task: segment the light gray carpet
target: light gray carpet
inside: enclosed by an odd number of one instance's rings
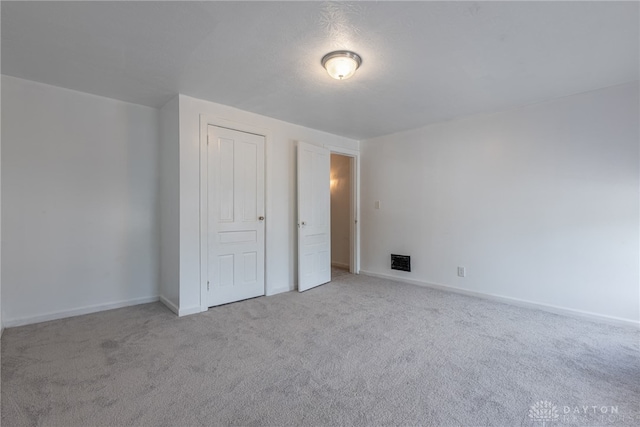
[[[159,303],[149,304],[6,330],[2,339],[2,425],[112,426],[285,425],[332,425],[542,426],[544,412],[531,419],[529,407],[542,400],[555,405],[557,418],[546,422],[546,426],[575,425],[640,425],[640,333],[630,329],[617,328],[445,292],[359,276],[343,275],[329,284],[300,294],[294,292],[222,306],[194,316],[177,318]],[[564,407],[594,406],[616,408],[615,423],[603,422],[599,414],[564,414]]]
[[[348,275],[350,274],[348,270],[340,267],[331,266],[331,279],[334,281],[338,279],[342,278],[342,276]]]

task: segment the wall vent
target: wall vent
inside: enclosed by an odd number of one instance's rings
[[[410,256],[406,255],[391,254],[391,270],[397,270],[411,272],[411,267]]]

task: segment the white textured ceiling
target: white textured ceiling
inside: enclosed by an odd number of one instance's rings
[[[333,133],[359,139],[387,134],[461,116],[495,111],[636,80],[639,72],[639,3],[633,2],[283,2],[2,2],[2,74],[19,77],[159,108],[177,92]],[[364,63],[352,79],[344,81],[331,80],[319,63],[323,55],[335,49],[350,49],[361,55]]]

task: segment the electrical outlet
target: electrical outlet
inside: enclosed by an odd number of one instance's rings
[[[465,277],[466,275],[466,268],[461,266],[457,267],[457,275],[460,277]]]

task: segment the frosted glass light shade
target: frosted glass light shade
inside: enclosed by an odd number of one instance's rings
[[[362,61],[359,55],[349,51],[335,51],[337,52],[332,52],[324,56],[322,60],[322,64],[332,78],[340,80],[346,79],[354,75],[356,70],[360,66]]]

